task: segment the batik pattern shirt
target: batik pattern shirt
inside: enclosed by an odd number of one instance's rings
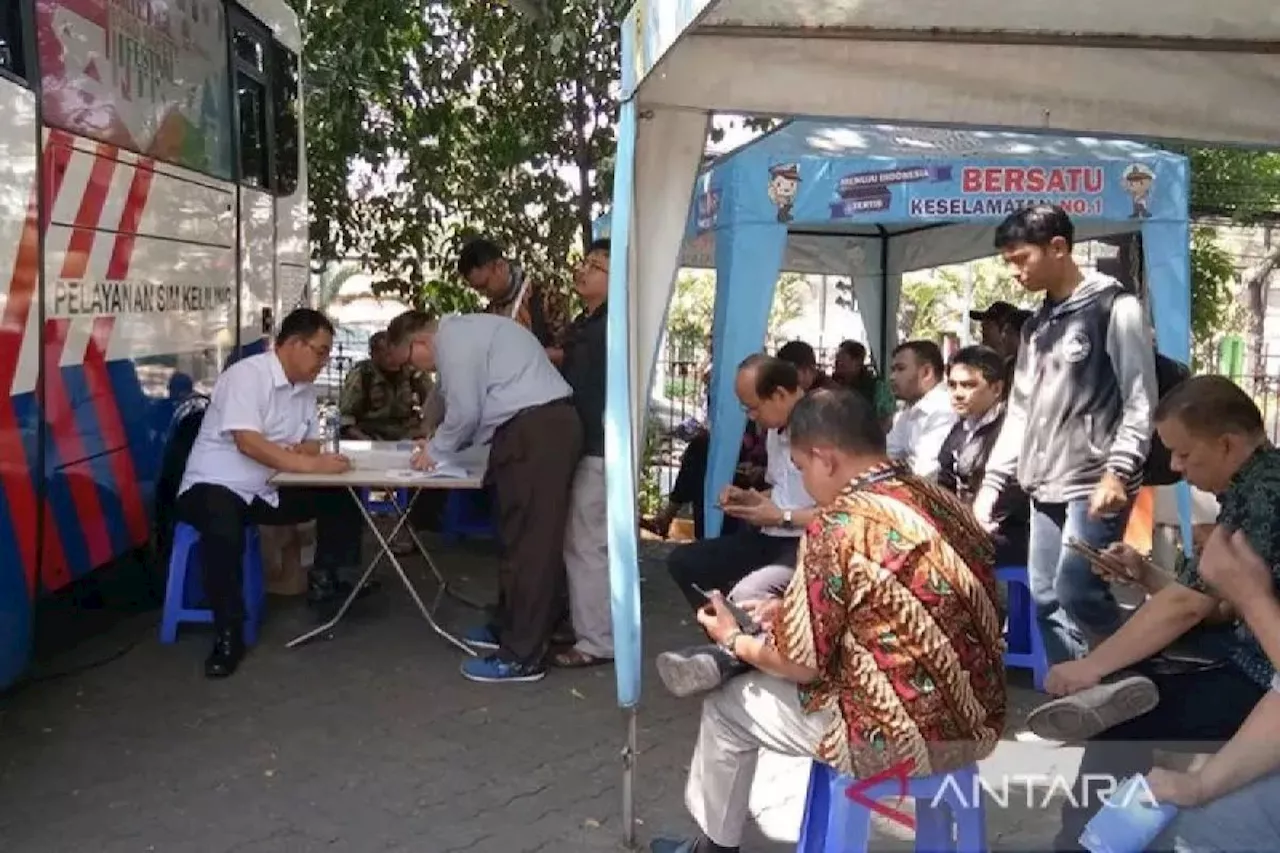
[[[798,569],[787,591],[771,638],[784,658],[819,672],[818,680],[800,688],[802,705],[811,713],[826,709],[837,712],[817,751],[818,760],[861,778],[898,768],[918,777],[956,769],[991,754],[1003,729],[1006,707],[1001,614],[996,603],[992,543],[957,497],[896,465],[885,465],[856,480],[808,526],[801,546]]]
[[[1217,524],[1230,532],[1240,531],[1244,533],[1251,546],[1272,570],[1275,589],[1280,595],[1280,451],[1268,444],[1256,451],[1232,478],[1226,490],[1218,496],[1220,507]],[[1242,620],[1237,620],[1234,630],[1234,642],[1229,653],[1231,661],[1248,677],[1264,688],[1269,686],[1276,670],[1247,624]],[[1179,583],[1204,594],[1218,597],[1199,574],[1197,560],[1183,560],[1176,573]]]

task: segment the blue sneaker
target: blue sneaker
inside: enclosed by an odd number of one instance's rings
[[[467,630],[462,637],[463,641],[468,645],[478,650],[497,651],[500,647],[496,633],[489,625],[480,625]]]
[[[546,674],[546,667],[518,663],[501,660],[498,656],[494,655],[484,658],[473,658],[466,661],[460,666],[461,674],[469,680],[484,683],[528,682],[540,681]]]
[[[664,838],[658,838],[651,841],[650,848],[651,853],[691,853],[695,849],[696,841],[692,840]]]

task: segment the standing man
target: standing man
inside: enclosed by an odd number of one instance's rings
[[[432,383],[429,377],[406,363],[407,354],[402,349],[389,346],[387,332],[379,331],[370,338],[370,358],[355,364],[344,379],[339,405],[344,436],[353,439],[380,441],[398,441],[422,436],[435,425],[424,418],[425,408],[432,396]]]
[[[562,339],[568,323],[569,309],[566,301],[560,295],[529,279],[521,267],[505,258],[502,249],[490,240],[477,238],[467,243],[461,251],[458,264],[459,272],[470,287],[487,297],[486,312],[511,319],[528,329],[545,349],[549,359],[558,367],[563,361]]]
[[[564,583],[563,550],[571,483],[581,455],[582,425],[571,401],[572,390],[549,360],[537,339],[526,329],[508,319],[488,314],[452,316],[435,321],[423,311],[409,311],[393,320],[389,332],[393,345],[409,344],[409,361],[422,371],[436,371],[444,397],[445,421],[415,457],[415,468],[428,469],[474,444],[491,444],[485,481],[494,486],[498,508],[498,525],[504,551],[495,624],[470,632],[466,639],[473,646],[494,651],[490,657],[467,659],[461,672],[469,680],[494,683],[538,681],[545,676],[544,657],[561,611]]]
[[[889,384],[895,397],[908,405],[898,416],[887,437],[887,447],[890,458],[905,463],[917,477],[936,478],[939,468],[939,453],[956,420],[945,381],[944,364],[940,348],[931,341],[917,340],[903,343],[894,349]]]
[[[359,510],[345,489],[277,489],[268,482],[275,473],[339,474],[350,468],[347,458],[321,452],[316,390],[312,384],[329,359],[334,329],[330,321],[317,311],[299,307],[282,321],[273,350],[241,359],[224,371],[215,384],[212,398],[191,451],[179,489],[177,517],[199,531],[204,585],[214,617],[215,642],[204,668],[207,678],[226,678],[235,672],[244,654],[243,558],[247,525],[296,525],[312,519],[318,520],[316,558],[308,579],[308,602],[326,612],[347,597],[352,587],[340,578],[340,571],[358,567],[362,528]]]
[[[668,559],[668,571],[694,609],[704,606],[705,598],[693,588],[695,584],[706,590],[734,591],[733,597],[745,600],[762,598],[779,593],[789,581],[795,567],[800,535],[814,515],[814,505],[792,460],[787,425],[792,409],[805,395],[796,368],[792,363],[758,353],[742,361],[736,375],[735,392],[752,422],[766,431],[768,492],[728,485],[720,494],[720,505],[726,515],[743,521],[747,525],[729,534],[684,544],[673,550]],[[752,578],[739,586],[750,574]]]
[[[1038,205],[1010,215],[996,230],[995,243],[1027,292],[1044,294],[1044,302],[1024,327],[1005,422],[992,454],[973,510],[990,527],[998,497],[1017,482],[1031,496],[1032,506],[1028,570],[1047,653],[1053,664],[1085,656],[1089,643],[1109,636],[1120,626],[1120,614],[1107,582],[1093,573],[1088,562],[1065,545],[1074,538],[1101,550],[1122,539],[1131,503],[1141,485],[1143,465],[1150,447],[1157,385],[1153,347],[1142,304],[1113,278],[1097,272],[1082,273],[1072,255],[1074,228],[1070,217],[1058,206]]]
[[[563,373],[572,388],[583,431],[582,457],[578,462],[570,495],[569,519],[565,535],[564,554],[575,646],[552,655],[551,662],[558,667],[577,668],[610,662],[614,655],[607,541],[606,469],[604,455],[604,418],[607,378],[606,302],[608,291],[610,241],[605,239],[593,242],[574,276],[574,286],[585,308],[570,327],[566,337]]]

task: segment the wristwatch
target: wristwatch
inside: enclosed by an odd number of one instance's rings
[[[793,529],[793,515],[792,510],[788,509],[782,511],[782,528],[788,530]]]

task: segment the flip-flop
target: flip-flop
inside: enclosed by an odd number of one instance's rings
[[[571,669],[578,668],[585,668],[610,664],[614,661],[610,658],[592,656],[573,647],[564,651],[551,655],[551,665],[561,668]]]
[[[1158,690],[1151,680],[1142,676],[1129,676],[1113,682],[1098,685],[1075,694],[1048,702],[1032,711],[1027,718],[1028,728],[1041,739],[1063,742],[1077,742],[1090,739],[1115,726],[1146,714],[1159,704]]]

